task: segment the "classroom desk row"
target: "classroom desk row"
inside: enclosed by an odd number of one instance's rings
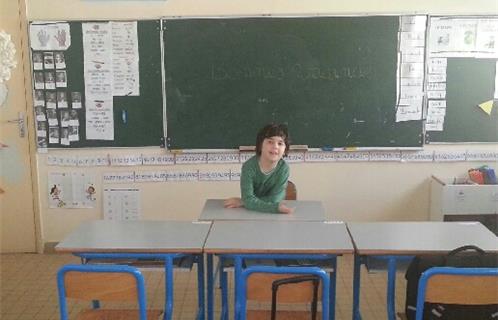
[[[487,251],[498,252],[498,238],[480,223],[438,222],[404,222],[356,223],[326,222],[321,204],[317,202],[296,201],[293,205],[296,209],[293,215],[260,214],[241,209],[230,211],[223,209],[220,201],[208,200],[200,218],[209,221],[91,221],[82,224],[55,248],[60,252],[69,252],[81,257],[85,261],[98,258],[113,259],[133,258],[144,259],[163,259],[165,267],[166,297],[164,319],[171,319],[173,308],[173,270],[174,260],[186,256],[193,257],[198,266],[198,319],[205,319],[204,253],[207,257],[207,319],[212,320],[214,316],[214,279],[213,256],[234,259],[235,292],[234,319],[243,319],[245,312],[245,287],[238,285],[243,277],[254,270],[265,273],[265,266],[254,266],[243,268],[242,261],[249,258],[264,259],[308,259],[332,261],[334,269],[326,280],[329,287],[322,286],[322,319],[335,319],[335,277],[336,259],[338,255],[355,254],[353,289],[353,320],[361,319],[359,307],[360,289],[360,267],[368,255],[388,259],[388,284],[387,297],[388,319],[395,319],[394,305],[396,261],[417,254],[431,254],[448,252],[459,246],[473,244]],[[225,279],[221,270],[220,279],[222,287],[222,319],[228,319],[228,304]],[[312,208],[312,221],[298,218]],[[222,214],[234,213],[238,220],[230,220]],[[296,267],[287,267],[286,273]],[[302,272],[307,267],[298,267]],[[255,220],[248,219],[252,215]]]

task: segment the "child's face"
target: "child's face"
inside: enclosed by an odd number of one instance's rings
[[[272,136],[274,137],[265,138],[263,141],[261,151],[261,156],[262,158],[272,162],[276,162],[280,160],[283,156],[286,148],[285,142],[283,138],[279,136]]]

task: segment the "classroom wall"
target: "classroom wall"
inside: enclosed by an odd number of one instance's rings
[[[299,199],[323,201],[328,217],[333,220],[356,221],[407,220],[427,220],[429,216],[430,177],[434,174],[443,177],[462,176],[468,168],[486,164],[481,162],[431,163],[372,162],[342,163],[301,163],[291,164],[291,180],[297,184]],[[28,20],[101,19],[135,19],[158,18],[162,16],[199,16],[220,15],[299,14],[307,15],[324,14],[380,14],[385,13],[408,14],[498,14],[498,7],[494,1],[481,0],[471,2],[460,0],[431,1],[427,0],[411,1],[335,1],[325,0],[303,1],[268,0],[239,1],[227,0],[107,1],[77,0],[26,0]],[[142,191],[142,219],[162,219],[191,220],[197,218],[206,198],[223,198],[239,194],[238,182],[169,182],[165,183],[142,183],[137,185]],[[97,175],[98,200],[96,209],[48,209],[48,171],[88,171],[88,168],[47,166],[47,155],[33,153],[37,163],[39,216],[42,243],[59,241],[82,221],[102,218],[102,205],[101,196],[102,186],[101,176],[105,172],[164,169],[157,167],[91,167]],[[106,149],[50,150],[50,155],[141,154],[157,154],[158,148]],[[484,145],[453,145],[425,146],[426,150],[444,151],[483,150],[498,150],[498,144]],[[206,170],[239,169],[240,165],[194,165],[196,169]],[[178,165],[173,168],[179,170],[194,168],[192,165]],[[133,187],[122,183],[119,187]]]

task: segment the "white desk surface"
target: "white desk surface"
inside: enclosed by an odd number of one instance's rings
[[[211,224],[207,222],[173,221],[120,221],[98,220],[83,223],[60,243],[55,247],[55,251],[76,253],[77,252],[140,252],[163,253],[201,253],[205,240],[210,229]]]
[[[285,200],[283,201],[290,207],[295,208],[293,213],[289,214],[273,213],[266,213],[248,210],[244,208],[224,208],[223,203],[224,199],[207,199],[201,214],[199,220],[209,221],[224,220],[264,220],[287,221],[326,221],[323,205],[320,201]]]
[[[299,221],[215,221],[207,238],[204,249],[206,253],[274,253],[329,254],[342,254],[353,253],[353,246],[344,223],[311,222]]]
[[[347,225],[358,253],[363,255],[402,254],[412,255],[413,254],[424,254],[445,253],[464,245],[475,245],[486,251],[498,251],[498,238],[484,226],[477,222],[374,222],[372,223],[348,223]]]

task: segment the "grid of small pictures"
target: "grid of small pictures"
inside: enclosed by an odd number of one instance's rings
[[[34,87],[33,96],[36,123],[37,141],[38,148],[47,148],[49,144],[57,144],[63,146],[68,146],[72,143],[80,140],[80,125],[79,118],[84,108],[81,91],[72,91],[68,90],[68,86],[65,55],[65,51],[33,51],[32,54]]]

